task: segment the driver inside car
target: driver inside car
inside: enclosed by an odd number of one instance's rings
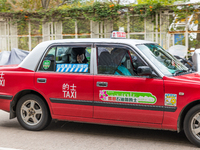
[[[86,52],[85,47],[79,47],[75,48],[72,48],[71,57],[71,62],[72,64],[77,63],[84,63],[84,64],[88,62],[87,57],[86,59],[85,52]]]
[[[129,71],[123,64],[126,60],[126,54],[121,61],[121,62],[117,68],[117,69],[114,74],[116,75],[120,75],[131,76],[132,75]]]

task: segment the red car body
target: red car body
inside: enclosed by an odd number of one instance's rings
[[[200,103],[200,73],[191,73],[184,75],[174,76],[170,77],[164,76],[161,78],[144,78],[125,76],[102,75],[94,74],[85,74],[50,72],[45,72],[35,71],[18,65],[12,66],[0,66],[0,109],[10,112],[10,118],[14,118],[16,115],[16,106],[20,98],[25,95],[30,93],[35,94],[43,98],[48,107],[50,114],[53,119],[93,123],[124,126],[160,129],[177,131],[179,132],[183,127],[183,121],[189,109]],[[104,90],[123,91],[133,91],[137,92],[150,93],[157,98],[156,104],[136,104],[128,102],[117,102],[113,100],[107,102],[100,100],[99,91],[106,91]],[[172,93],[177,95],[176,102],[176,106],[165,106],[165,94]],[[105,82],[109,85],[106,87],[98,87],[97,82]],[[35,64],[38,64],[44,54],[41,51],[41,53]],[[38,83],[38,80],[46,78],[46,83]],[[69,86],[68,92],[62,90],[67,86]],[[46,47],[50,44],[47,42]]]
[[[71,74],[73,73],[65,74],[64,80],[68,82],[71,86],[73,84],[77,86],[76,91],[79,93],[76,98],[67,98],[69,99],[85,101],[91,104],[86,105],[78,104],[63,104],[51,102],[51,98],[59,98],[63,99],[63,93],[61,87],[63,83],[63,73],[42,73],[31,71],[14,65],[12,66],[4,66],[0,67],[1,84],[4,81],[5,87],[0,86],[0,93],[1,97],[0,102],[0,109],[10,112],[11,103],[18,95],[24,91],[33,91],[43,96],[45,99],[48,105],[53,119],[95,123],[102,124],[107,124],[125,126],[156,128],[168,130],[179,130],[181,118],[184,113],[183,113],[189,105],[199,102],[200,98],[200,84],[199,86],[200,77],[200,73],[194,73],[173,77],[163,77],[163,79],[157,79],[126,77],[118,77],[98,75]],[[99,90],[104,90],[106,89],[112,90],[133,91],[137,91],[150,92],[157,97],[158,100],[155,106],[158,106],[158,110],[138,109],[130,109],[95,105],[95,102],[101,101],[99,98]],[[173,93],[178,95],[177,100],[177,107],[170,110],[164,111],[164,93]],[[108,82],[108,87],[95,87],[98,81]],[[47,84],[41,84],[37,83],[37,78],[47,78]],[[181,91],[185,95],[180,95]],[[145,107],[147,105],[141,105]]]

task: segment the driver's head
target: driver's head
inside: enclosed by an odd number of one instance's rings
[[[71,63],[77,63],[78,61],[77,62],[77,57],[81,59],[79,60],[83,61],[85,58],[85,52],[86,50],[85,49],[87,48],[83,47],[75,47],[77,48],[72,48],[71,57],[72,58]]]

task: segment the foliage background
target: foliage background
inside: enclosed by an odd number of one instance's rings
[[[157,13],[162,9],[166,9],[174,11],[177,17],[177,21],[183,21],[190,15],[198,11],[196,7],[197,4],[193,5],[193,4],[184,5],[179,8],[178,9],[177,5],[173,6],[174,2],[178,2],[175,0],[138,0],[136,4],[123,4],[123,0],[100,1],[95,2],[92,0],[91,1],[77,0],[68,1],[64,0],[49,0],[48,7],[43,8],[42,1],[47,4],[48,0],[0,0],[0,8],[1,16],[6,17],[10,17],[14,22],[18,24],[18,33],[22,35],[26,34],[28,26],[27,25],[28,21],[31,20],[34,30],[37,34],[41,34],[41,25],[43,21],[63,21],[70,26],[67,27],[63,26],[63,33],[69,33],[74,34],[74,20],[81,20],[81,18],[85,18],[87,20],[91,20],[101,22],[105,20],[109,20],[113,21],[115,31],[120,26],[126,23],[127,16],[131,16],[138,13],[138,17],[137,21],[130,21],[130,30],[134,32],[143,32],[142,26],[145,17],[149,17],[153,16]],[[200,48],[200,33],[198,33],[197,38],[190,41],[190,45],[197,48]],[[200,30],[200,15],[195,15],[193,22],[198,25],[198,30]],[[90,31],[87,29],[79,29],[79,33],[87,33]],[[143,38],[143,37],[136,35],[131,35],[131,38]],[[66,22],[66,17],[72,18],[71,20]],[[37,24],[33,25],[35,21]],[[125,28],[126,32],[128,30]],[[184,0],[181,2],[185,2]]]

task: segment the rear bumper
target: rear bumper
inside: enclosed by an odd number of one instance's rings
[[[10,112],[10,103],[12,100],[13,96],[4,95],[0,95],[0,109],[5,111]]]
[[[10,104],[11,100],[8,100],[0,99],[0,109],[5,111],[10,112]]]

